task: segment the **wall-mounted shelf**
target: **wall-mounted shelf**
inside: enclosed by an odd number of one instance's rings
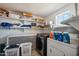
[[[31,30],[29,29],[33,30],[31,29],[36,30],[40,30],[47,29],[49,28],[45,28],[35,27],[28,28],[30,27],[12,27],[8,28],[0,27],[0,29],[27,29]]]
[[[54,29],[54,31],[58,31],[65,32],[74,33],[79,34],[79,32],[75,29],[72,27],[58,27]]]
[[[74,28],[79,31],[79,16],[75,16],[65,21],[61,22],[63,24],[68,24],[72,26]]]
[[[10,27],[10,29],[25,29],[23,28],[27,29],[31,29],[30,28],[22,27]],[[8,29],[6,28],[2,28],[3,29]],[[1,29],[1,28],[0,28],[0,29]]]
[[[66,28],[70,28],[72,26],[68,25],[54,25],[53,23],[53,27],[54,31],[56,29]]]
[[[5,19],[9,19],[7,20],[11,19],[10,20],[22,21],[32,22],[39,23],[44,23],[44,22],[31,20],[27,20],[27,17],[26,19],[20,18],[18,19],[6,17],[0,16],[0,18]]]
[[[74,28],[70,25],[58,25],[60,26],[55,26],[53,27],[53,31],[58,31],[65,32],[74,33],[78,33],[79,35],[79,32]]]
[[[79,16],[74,16],[70,18],[61,22],[61,24],[65,24],[69,25],[69,22],[71,22],[75,20],[75,19],[78,20],[79,18]]]
[[[13,23],[18,22],[21,24],[27,24],[25,22],[37,23],[41,23],[39,21],[29,20],[31,18],[26,18],[22,19],[24,18],[16,19],[11,18],[7,17],[4,17],[0,16],[1,23],[2,22],[7,22],[8,21]],[[15,26],[17,27],[12,27],[8,28],[0,27],[0,29],[32,29],[39,30],[43,30],[43,28],[40,28],[36,26],[35,28],[25,27]],[[43,22],[42,21],[42,23],[43,23]]]
[[[72,26],[69,25],[61,25],[57,26],[54,26],[54,28],[61,28],[66,27],[67,28]]]
[[[12,18],[0,16],[0,18],[9,19],[16,20],[20,20],[18,19]]]

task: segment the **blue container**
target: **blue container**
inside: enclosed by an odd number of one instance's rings
[[[58,40],[58,33],[56,32],[54,32],[54,40]]]
[[[27,27],[31,28],[31,25],[23,25],[20,27]]]
[[[65,43],[69,43],[70,45],[70,37],[68,33],[64,33],[63,36],[63,40]]]
[[[63,35],[61,31],[59,34],[58,32],[58,40],[62,42],[63,42]]]
[[[4,28],[9,28],[13,26],[13,24],[6,22],[2,22],[0,25]]]

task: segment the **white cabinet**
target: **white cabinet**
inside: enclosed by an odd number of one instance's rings
[[[79,51],[78,53],[79,49],[79,45],[68,44],[66,43],[55,40],[53,40],[47,39],[47,55],[50,56],[75,56],[79,55]]]
[[[64,56],[65,54],[60,50],[54,47],[51,47],[47,49],[49,50],[47,55],[50,56]]]

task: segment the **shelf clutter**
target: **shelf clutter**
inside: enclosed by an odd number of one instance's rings
[[[44,18],[36,16],[35,17],[32,13],[28,12],[22,12],[14,11],[10,11],[3,9],[0,8],[0,15],[1,21],[3,17],[5,20],[5,22],[0,22],[0,28],[4,28],[4,29],[8,28],[6,29],[10,28],[8,29],[13,28],[17,28],[15,29],[20,28],[20,29],[27,28],[32,28],[32,26],[39,28],[40,27],[42,29],[47,28],[49,26],[46,22]],[[15,21],[19,21],[23,24],[18,23],[14,23],[6,22],[6,19]],[[25,22],[26,22],[26,23],[25,24]]]

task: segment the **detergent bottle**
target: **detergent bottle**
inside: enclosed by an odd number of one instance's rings
[[[63,37],[64,44],[65,43],[70,43],[70,37],[68,33],[66,32],[64,32]]]
[[[54,40],[58,40],[58,32],[54,32]]]
[[[52,40],[54,38],[54,34],[52,30],[50,33],[50,40]]]
[[[62,32],[59,32],[58,35],[58,40],[62,42],[63,42],[63,36]]]

